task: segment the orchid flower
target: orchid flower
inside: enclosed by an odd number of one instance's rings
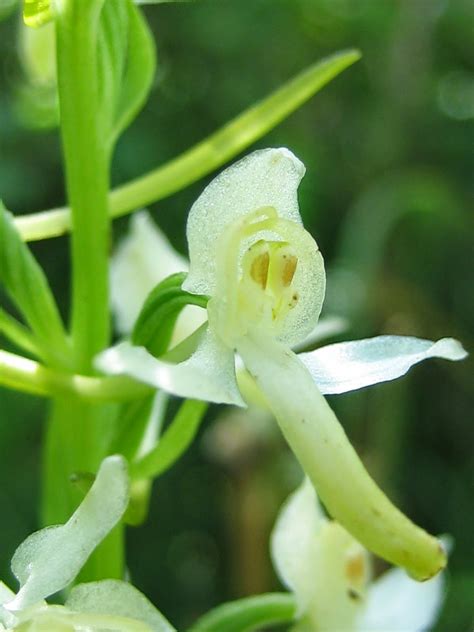
[[[141,211],[131,216],[128,234],[118,243],[110,264],[110,293],[111,307],[118,332],[125,335],[130,333],[148,295],[156,285],[172,274],[189,271],[189,261],[175,250],[164,233],[153,221],[147,211]],[[171,346],[176,345],[190,335],[208,319],[205,311],[194,305],[187,305],[179,315],[172,337]],[[337,316],[328,316],[319,320],[313,331],[297,346],[301,349],[311,347],[323,339],[339,334],[347,328],[346,320]]]
[[[294,593],[297,604],[297,623],[294,629],[300,632],[336,631],[353,632],[422,632],[428,629],[434,622],[442,602],[444,578],[442,574],[424,583],[413,581],[400,569],[394,568],[386,572],[374,581],[371,576],[371,559],[366,549],[336,522],[326,519],[313,488],[307,478],[296,492],[292,494],[281,510],[271,537],[271,552],[275,567],[283,583]]]
[[[17,549],[12,559],[11,569],[21,585],[16,594],[0,581],[0,630],[30,632],[99,632],[103,630],[118,632],[173,632],[174,629],[144,596],[130,584],[115,579],[76,585],[70,592],[64,606],[46,604],[45,598],[66,588],[75,578],[94,549],[120,520],[128,505],[128,478],[125,460],[120,456],[110,456],[103,461],[94,483],[78,508],[66,524],[45,528],[30,535]]]
[[[268,149],[255,152],[227,169],[211,182],[191,208],[187,226],[190,261],[189,275],[183,285],[185,291],[210,297],[207,306],[208,321],[187,341],[194,344],[193,351],[177,364],[153,357],[146,349],[124,342],[98,355],[96,366],[108,374],[125,374],[179,396],[245,406],[236,380],[235,360],[238,355],[279,424],[289,444],[331,515],[370,550],[405,569],[417,579],[428,579],[445,566],[445,553],[439,541],[416,526],[392,505],[368,474],[322,394],[344,392],[396,378],[406,373],[413,364],[430,357],[460,360],[466,355],[460,343],[450,338],[434,342],[409,337],[389,336],[330,345],[309,353],[297,355],[291,350],[312,332],[319,318],[325,291],[325,276],[323,260],[316,242],[303,227],[298,208],[297,189],[305,171],[303,164],[287,149]],[[175,357],[184,349],[178,345]]]

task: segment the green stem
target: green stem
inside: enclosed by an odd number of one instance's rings
[[[103,0],[62,0],[56,19],[57,60],[62,142],[65,161],[66,182],[71,212],[72,242],[72,296],[71,319],[73,354],[73,371],[93,376],[93,359],[109,342],[108,275],[109,220],[108,204],[110,144],[102,125],[103,104],[99,95],[100,84],[98,74],[98,29]],[[74,396],[64,397],[55,400],[47,430],[44,457],[43,521],[47,524],[64,523],[78,504],[77,491],[70,482],[70,475],[77,471],[96,473],[103,458],[107,455],[116,414],[116,405],[86,403],[83,399]],[[123,538],[111,536],[95,550],[80,579],[89,581],[123,577]]]
[[[368,549],[387,560],[406,569],[410,575],[419,580],[426,580],[442,570],[446,563],[446,555],[439,541],[417,526],[395,507],[371,478],[352,446],[339,422],[302,363],[292,351],[274,340],[260,336],[247,336],[239,341],[238,350],[246,366],[264,395],[289,444],[331,515]]]
[[[154,392],[152,388],[125,376],[95,377],[64,373],[44,366],[35,361],[0,349],[0,384],[17,390],[35,395],[52,397],[65,396],[74,396],[90,402],[123,401],[144,397],[148,394]]]
[[[72,335],[75,358],[75,370],[84,373],[92,373],[92,358],[106,346],[109,338],[108,277],[109,220],[108,211],[109,165],[109,148],[100,125],[100,107],[97,71],[97,32],[101,3],[93,0],[69,0],[64,2],[57,18],[58,79],[61,114],[61,128],[66,167],[66,181],[72,216]]]

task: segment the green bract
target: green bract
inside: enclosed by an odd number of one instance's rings
[[[439,542],[414,525],[394,507],[369,476],[319,389],[321,383],[324,392],[341,392],[400,377],[416,362],[435,356],[455,360],[465,358],[465,352],[457,341],[446,339],[437,343],[413,338],[385,336],[368,340],[336,344],[299,357],[289,348],[305,339],[317,323],[324,295],[325,279],[322,258],[315,242],[302,226],[297,203],[297,189],[304,172],[303,164],[287,149],[269,149],[255,152],[224,171],[205,190],[190,211],[187,232],[190,254],[190,271],[182,288],[188,292],[209,295],[208,322],[191,337],[187,356],[177,363],[155,358],[144,349],[125,342],[99,355],[96,365],[103,371],[114,374],[126,374],[179,396],[240,405],[244,403],[235,377],[235,359],[237,353],[278,421],[287,440],[332,515],[365,546],[388,560],[405,568],[417,579],[425,579],[437,573],[445,565],[445,554]]]

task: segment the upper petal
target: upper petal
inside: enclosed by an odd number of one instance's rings
[[[216,242],[226,228],[239,217],[263,207],[274,207],[280,217],[294,221],[301,224],[297,198],[297,189],[305,171],[304,165],[286,148],[256,151],[226,169],[209,184],[192,207],[188,219],[187,228],[190,262],[190,273],[183,287],[188,291],[193,293],[213,295],[216,281]]]
[[[369,589],[366,608],[361,612],[357,622],[357,629],[361,632],[381,632],[421,632],[427,630],[435,621],[443,599],[444,585],[444,580],[441,574],[428,581],[420,583],[409,578],[404,571],[398,568],[393,568],[382,575]]]
[[[96,359],[95,365],[105,373],[127,375],[145,383],[181,397],[203,400],[218,403],[225,403],[245,406],[237,386],[235,371],[234,351],[225,346],[207,326],[196,349],[188,359],[176,364],[155,358],[143,347],[132,346],[129,342],[124,342],[101,353]]]
[[[110,456],[103,461],[93,485],[76,511],[65,525],[48,527],[32,534],[18,547],[12,559],[11,569],[20,583],[20,589],[15,598],[4,606],[12,610],[19,610],[37,602],[67,586],[76,576],[92,552],[120,519],[128,505],[128,478],[125,460],[120,456]]]
[[[332,344],[308,353],[303,353],[298,356],[311,374],[322,394],[333,394],[346,392],[374,384],[395,379],[403,375],[415,364],[429,358],[435,357],[453,360],[461,360],[468,355],[457,340],[450,338],[443,338],[436,342],[413,337],[397,336],[381,336],[373,338]]]

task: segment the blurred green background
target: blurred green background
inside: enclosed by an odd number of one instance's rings
[[[392,332],[434,339],[454,335],[472,350],[474,314],[473,286],[474,240],[473,204],[474,4],[471,0],[219,0],[157,5],[145,10],[156,37],[160,65],[149,103],[118,144],[113,169],[113,183],[122,183],[177,155],[317,59],[342,48],[359,46],[364,57],[260,142],[258,147],[287,145],[306,164],[307,174],[299,191],[304,222],[319,243],[328,267],[328,293],[325,313],[347,317],[351,325],[343,340]],[[149,520],[144,526],[129,531],[129,570],[134,581],[179,628],[222,600],[279,588],[268,556],[268,536],[280,503],[298,482],[298,470],[275,428],[257,420],[241,422],[235,412],[212,408],[197,442],[179,463],[155,483]],[[467,632],[472,629],[474,592],[473,416],[472,359],[457,364],[434,360],[415,368],[403,380],[329,399],[373,475],[410,516],[433,533],[449,533],[454,537],[445,607],[436,631]],[[63,204],[64,192],[58,132],[34,129],[24,107],[24,77],[17,51],[18,14],[13,14],[0,24],[0,194],[8,208],[19,214]],[[41,431],[48,402],[0,390],[0,577],[10,580],[8,561],[20,541],[37,526]],[[150,208],[154,217],[178,249],[185,253],[186,212],[206,183],[202,181]],[[65,313],[69,294],[68,238],[37,242],[31,248],[46,270]],[[126,230],[127,218],[114,223],[114,240]]]

